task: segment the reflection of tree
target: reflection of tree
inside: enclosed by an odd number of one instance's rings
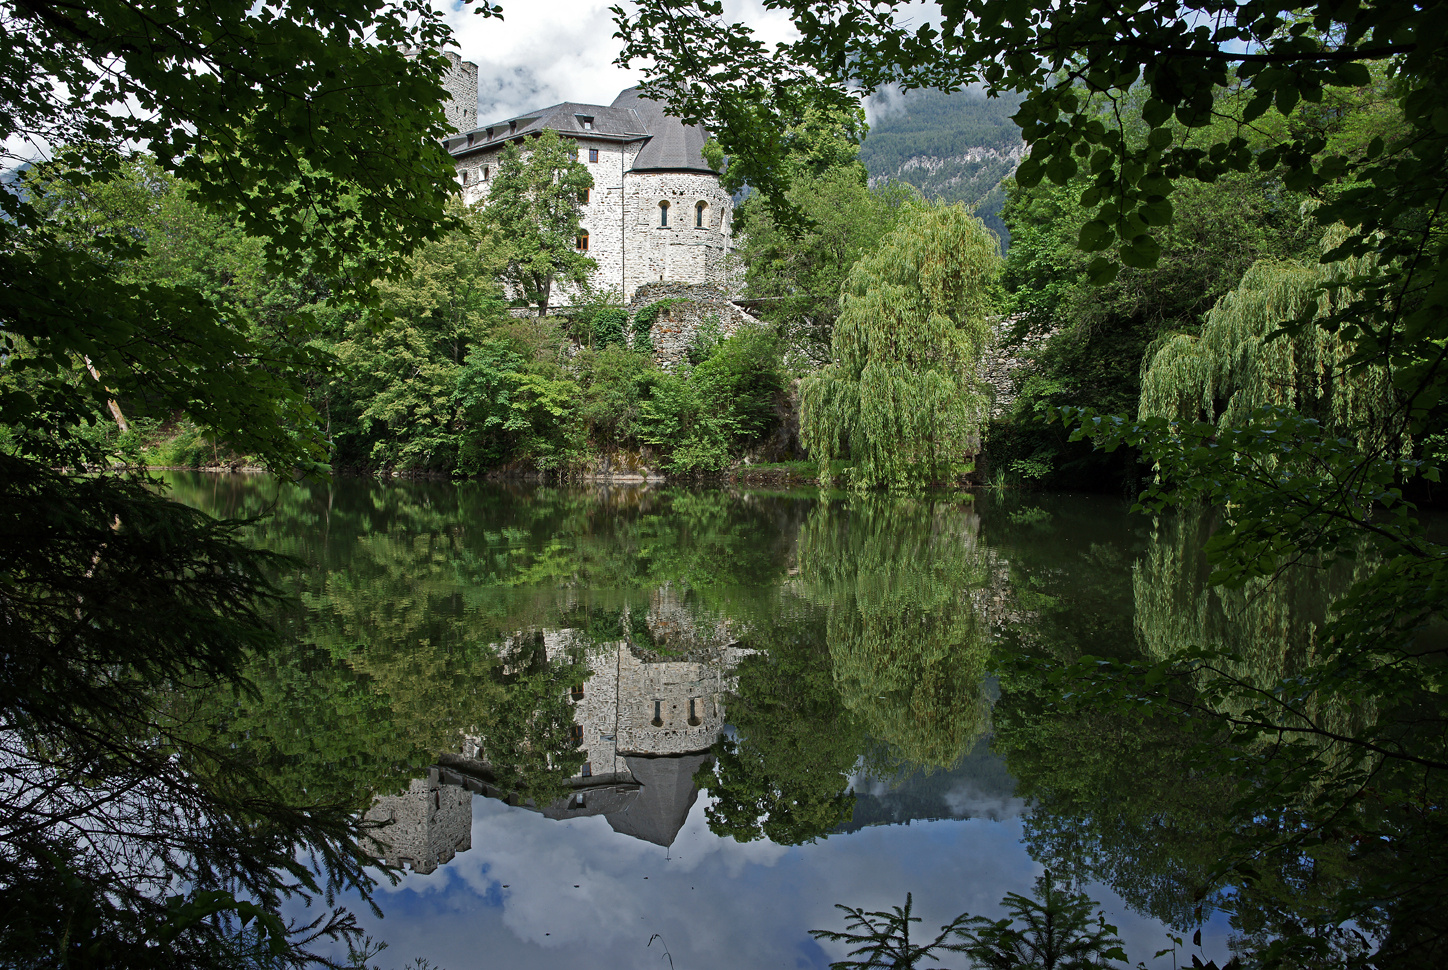
[[[972,601],[972,591],[982,589],[988,581],[988,556],[975,535],[975,516],[954,501],[911,500],[863,495],[846,508],[820,507],[801,528],[799,544],[800,588],[804,597],[826,611],[828,643],[837,687],[844,704],[870,736],[889,745],[894,758],[924,766],[947,767],[955,763],[986,730],[989,706],[983,687],[989,648],[989,628]]]
[[[1133,571],[1137,625],[1147,657],[1166,662],[1188,651],[1208,655],[1208,664],[1193,678],[1197,688],[1214,694],[1213,700],[1237,713],[1261,703],[1263,696],[1286,678],[1301,676],[1317,659],[1319,629],[1333,600],[1341,597],[1354,580],[1371,571],[1341,563],[1327,570],[1300,567],[1273,579],[1251,580],[1242,588],[1211,586],[1204,556],[1200,552],[1210,533],[1211,517],[1201,513],[1176,517],[1160,524],[1145,554]],[[1331,694],[1325,702],[1313,694],[1297,712],[1307,721],[1321,723],[1336,733],[1348,732],[1372,712],[1358,703],[1350,710],[1341,694]]]
[[[699,777],[716,801],[706,812],[711,831],[746,842],[762,837],[790,846],[816,839],[848,819],[855,797],[848,792],[849,778],[866,743],[854,717],[844,707],[834,684],[822,615],[814,611],[800,615],[796,609],[774,623],[756,628],[740,645],[757,651],[744,659],[736,670],[738,686],[727,707],[736,735],[721,739],[715,747],[715,765]]]
[[[1323,830],[1304,852],[1290,843],[1308,824],[1293,808],[1295,792],[1252,788],[1263,779],[1242,776],[1249,763],[1210,718],[1176,716],[1180,710],[1207,703],[1207,677],[1198,666],[1184,679],[1159,678],[1176,705],[1136,708],[1133,696],[1080,692],[1080,682],[1059,677],[1086,652],[1105,663],[1132,664],[1174,656],[1193,648],[1216,653],[1217,667],[1248,686],[1268,686],[1311,661],[1316,625],[1339,577],[1320,573],[1236,592],[1210,588],[1201,548],[1209,534],[1203,517],[1161,522],[1131,576],[1137,637],[1131,637],[1125,610],[1113,634],[1085,642],[1062,631],[1061,618],[1090,611],[1101,592],[1097,556],[1062,557],[1015,582],[1036,587],[1036,612],[1020,616],[1002,677],[1002,696],[994,711],[998,744],[1033,809],[1026,821],[1026,838],[1033,856],[1072,880],[1108,883],[1133,908],[1188,931],[1213,907],[1231,911],[1234,926],[1254,950],[1277,934],[1312,934],[1337,957],[1343,955],[1334,927],[1334,897],[1361,875],[1344,843]],[[1223,855],[1246,842],[1256,843],[1250,878],[1223,870]],[[1007,552],[1018,564],[1028,557]]]
[[[744,500],[719,493],[533,489],[433,483],[382,483],[356,479],[279,485],[270,479],[172,476],[177,499],[230,514],[272,513],[253,528],[257,541],[305,561],[307,569],[282,577],[294,604],[283,616],[289,646],[253,663],[249,673],[261,696],[217,699],[214,720],[288,787],[363,803],[374,792],[400,791],[442,752],[457,750],[465,733],[478,738],[498,784],[546,801],[585,760],[572,735],[571,687],[587,678],[586,662],[578,651],[548,652],[531,631],[567,626],[580,629],[579,645],[621,637],[624,617],[642,623],[659,586],[672,583],[694,613],[748,616],[784,572],[792,524],[801,503]]]

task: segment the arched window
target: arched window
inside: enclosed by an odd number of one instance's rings
[[[577,243],[577,249],[580,251],[588,251],[589,247],[589,233],[585,231],[578,236]]]
[[[706,225],[706,217],[707,203],[701,200],[696,203],[695,210],[696,215],[695,228],[704,228]]]
[[[655,700],[654,705],[654,716],[651,722],[654,726],[659,727],[663,725],[661,706],[661,700]]]
[[[660,227],[667,228],[668,224],[669,203],[666,201],[659,202],[660,214]]]

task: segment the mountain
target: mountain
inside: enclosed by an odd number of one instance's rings
[[[873,186],[894,180],[916,186],[927,198],[966,203],[1001,237],[1003,249],[1009,245],[1009,235],[999,215],[1005,196],[999,183],[1012,173],[1026,151],[1018,127],[1011,119],[1021,100],[1017,94],[988,99],[977,91],[967,90],[949,94],[934,90],[899,92],[886,90],[870,98],[866,106],[871,128],[859,152]]]

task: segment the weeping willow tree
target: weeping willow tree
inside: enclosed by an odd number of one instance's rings
[[[983,687],[989,648],[989,625],[976,607],[975,596],[987,587],[990,576],[988,552],[975,535],[975,516],[955,504],[862,496],[845,509],[821,506],[801,528],[798,552],[802,595],[825,610],[828,647],[841,700],[869,737],[888,746],[892,769],[907,763],[931,769],[953,766],[987,730],[989,706]]]
[[[1239,587],[1211,585],[1204,548],[1213,528],[1212,513],[1201,511],[1158,523],[1146,554],[1132,569],[1136,624],[1146,655],[1154,661],[1180,661],[1190,666],[1193,685],[1213,707],[1239,717],[1248,714],[1293,727],[1321,729],[1320,737],[1340,736],[1361,728],[1376,710],[1371,698],[1334,692],[1300,694],[1287,704],[1279,687],[1285,682],[1301,684],[1321,662],[1319,631],[1330,615],[1331,603],[1379,564],[1374,556],[1338,561],[1326,569],[1308,561],[1271,579],[1254,579]],[[1332,757],[1328,746],[1318,754]]]
[[[1177,333],[1162,337],[1149,348],[1143,360],[1139,418],[1162,417],[1174,422],[1204,421],[1224,426],[1241,424],[1254,410],[1266,406],[1287,407],[1319,420],[1330,433],[1354,436],[1363,447],[1381,447],[1386,436],[1386,423],[1395,406],[1389,376],[1383,367],[1347,368],[1354,347],[1337,332],[1318,326],[1286,327],[1307,311],[1324,317],[1350,298],[1350,292],[1336,285],[1371,268],[1360,260],[1311,266],[1294,261],[1260,260],[1247,270],[1237,288],[1220,299],[1207,315],[1199,336]],[[1330,249],[1340,242],[1341,230],[1329,232],[1323,243]]]
[[[987,342],[987,286],[1001,265],[997,241],[981,222],[958,206],[920,206],[906,215],[875,252],[858,260],[843,286],[840,313],[832,335],[832,363],[801,385],[801,438],[819,464],[822,480],[829,480],[831,459],[853,460],[853,484],[859,488],[911,489],[956,475],[965,469],[984,417],[984,397],[974,389],[974,374]]]

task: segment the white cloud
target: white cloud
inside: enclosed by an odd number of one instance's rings
[[[462,57],[479,65],[479,123],[484,124],[564,101],[609,104],[619,92],[640,82],[644,73],[636,67],[627,71],[614,64],[620,49],[610,8],[615,0],[503,0],[503,20],[472,15],[473,3],[446,11]],[[725,4],[725,21],[748,23],[762,40],[773,43],[793,36],[790,21],[782,11],[766,11],[759,0],[729,0]]]

